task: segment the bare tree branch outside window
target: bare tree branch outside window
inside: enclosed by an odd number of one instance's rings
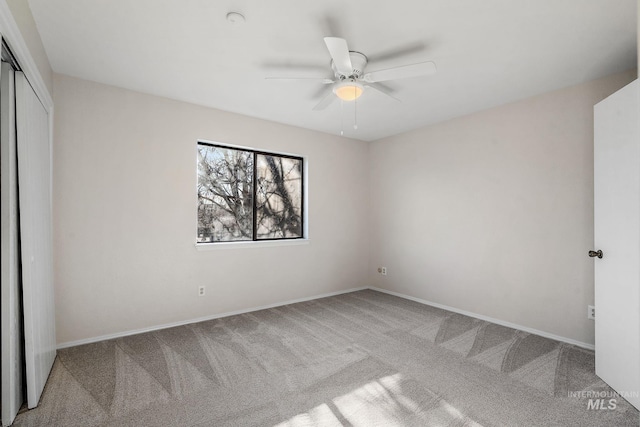
[[[302,161],[298,159],[284,158],[276,156],[257,154],[257,182],[256,205],[257,239],[274,238],[301,237],[302,233],[302,220],[301,215],[302,199]]]
[[[197,241],[201,243],[212,242],[299,238],[303,237],[303,159],[269,153],[262,153],[202,143],[198,143],[198,218]]]

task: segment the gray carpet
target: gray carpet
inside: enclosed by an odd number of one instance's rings
[[[594,352],[370,290],[368,290],[61,350],[38,408],[18,415],[15,426],[469,426],[638,426],[639,412],[619,397],[615,409],[588,410],[588,398],[568,396],[571,391],[613,391],[594,374]]]

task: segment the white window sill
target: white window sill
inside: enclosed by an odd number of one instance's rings
[[[228,242],[204,243],[195,243],[195,247],[197,251],[202,251],[221,250],[230,249],[253,248],[272,247],[291,246],[308,245],[311,241],[308,239],[286,239],[282,240],[256,241]]]

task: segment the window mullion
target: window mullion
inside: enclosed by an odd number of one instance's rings
[[[253,177],[252,181],[253,193],[252,207],[253,211],[253,225],[252,236],[254,241],[258,240],[257,239],[257,184],[256,186],[257,180],[257,157],[256,152],[253,152]]]

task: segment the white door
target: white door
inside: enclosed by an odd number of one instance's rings
[[[637,80],[595,105],[594,110],[595,125],[594,132],[594,192],[595,250],[602,250],[603,258],[595,258],[595,334],[596,374],[640,410],[640,173],[640,119],[639,86]]]
[[[37,406],[55,358],[56,350],[53,275],[51,193],[51,152],[48,114],[21,71],[15,74],[19,197],[24,327],[27,402],[29,409]]]
[[[11,425],[23,401],[22,312],[20,302],[19,273],[17,191],[17,161],[16,150],[15,117],[14,72],[9,64],[2,63],[0,75],[0,155],[1,165],[0,170],[1,192],[1,291],[0,295],[1,331],[1,376],[2,380],[1,397],[2,405],[1,409],[3,425]]]

